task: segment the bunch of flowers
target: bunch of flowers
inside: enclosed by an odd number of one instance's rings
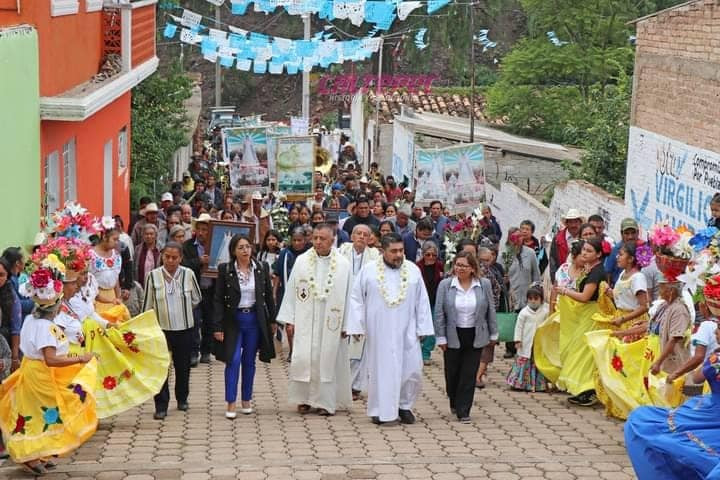
[[[269,214],[272,219],[273,224],[273,228],[281,234],[283,238],[288,238],[289,231],[289,213],[288,209],[283,206],[282,203],[278,203],[277,205],[270,210]]]
[[[59,259],[55,254],[50,254],[39,262],[36,267],[30,274],[26,282],[20,285],[20,293],[24,296],[32,298],[34,302],[40,305],[51,305],[57,302],[61,298],[63,286],[62,282],[66,271],[65,265]]]
[[[695,301],[701,301],[704,296],[704,287],[707,285],[709,278],[714,276],[720,272],[720,266],[716,263],[709,250],[706,249],[696,255],[686,268],[682,275],[678,275],[677,279],[685,284],[685,288],[693,295]]]
[[[515,231],[510,234],[505,245],[505,249],[502,254],[503,267],[504,267],[506,272],[508,272],[511,265],[522,249],[523,241],[522,236],[519,231]]]
[[[650,240],[652,244],[659,248],[662,254],[673,257],[688,260],[692,257],[695,250],[691,242],[694,237],[691,231],[682,224],[674,229],[666,223],[660,223],[652,227],[650,231]]]
[[[52,254],[68,269],[77,272],[81,272],[87,267],[90,256],[91,245],[85,241],[72,237],[57,237],[40,246],[32,256],[32,261],[39,265],[43,260]]]
[[[712,313],[717,316],[720,316],[720,274],[716,274],[708,279],[703,289],[703,295],[704,295],[706,304]]]
[[[48,224],[49,232],[58,236],[73,238],[77,238],[88,241],[91,236],[97,233],[96,222],[93,216],[84,208],[79,204],[69,201],[65,205],[63,209],[57,211],[51,215]]]
[[[635,256],[637,264],[642,268],[648,266],[651,262],[654,255],[653,251],[651,246],[646,243],[637,246],[636,251],[636,256]]]
[[[469,239],[477,242],[481,236],[484,229],[488,228],[488,222],[482,215],[482,208],[476,208],[470,215],[464,218],[460,219],[454,224],[446,223],[443,239],[443,243],[445,248],[447,264],[451,264],[456,254],[456,247],[459,242],[464,239]]]

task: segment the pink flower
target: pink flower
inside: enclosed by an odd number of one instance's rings
[[[63,285],[61,281],[59,280],[54,280],[53,285],[54,289],[56,293],[60,293],[62,291]]]

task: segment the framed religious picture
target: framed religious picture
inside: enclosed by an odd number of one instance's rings
[[[210,229],[208,242],[209,248],[209,261],[207,267],[203,270],[202,276],[207,277],[216,278],[218,274],[218,265],[231,261],[231,255],[229,250],[231,238],[237,234],[248,236],[252,244],[255,234],[255,224],[235,221],[230,221],[212,220],[209,224]]]
[[[309,136],[295,137],[289,136],[287,137],[278,137],[275,153],[276,157],[277,181],[277,188],[286,194],[287,198],[291,200],[298,199],[304,200],[314,192],[314,178],[316,147],[315,137]]]

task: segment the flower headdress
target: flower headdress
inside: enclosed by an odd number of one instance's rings
[[[94,222],[93,226],[96,232],[101,235],[105,233],[110,230],[116,229],[116,222],[114,218],[110,216],[103,216]]]
[[[72,202],[67,202],[62,210],[54,212],[48,222],[48,231],[56,236],[71,238],[77,238],[85,241],[89,241],[90,237],[97,233],[94,217],[88,211],[79,204]]]
[[[78,238],[66,237],[57,237],[40,246],[31,257],[34,263],[39,264],[52,253],[68,270],[75,272],[81,272],[87,268],[91,248],[90,244]]]
[[[673,282],[677,281],[677,276],[684,272],[695,252],[695,248],[691,242],[694,237],[691,231],[685,226],[680,226],[673,228],[665,222],[657,224],[650,229],[650,242],[660,250],[656,256],[656,261],[658,268],[669,281]]]
[[[62,298],[63,282],[66,271],[65,265],[60,261],[56,255],[50,254],[39,262],[29,276],[27,282],[20,284],[20,292],[23,296],[30,297],[39,307],[49,307],[54,305]]]

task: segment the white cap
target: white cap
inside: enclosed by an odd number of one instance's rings
[[[166,192],[162,194],[161,198],[161,202],[168,201],[174,201],[174,198],[171,192]]]
[[[259,191],[254,191],[251,198],[253,200],[263,200],[263,196],[262,195]]]
[[[412,193],[412,191],[409,187],[405,187],[403,190],[403,192],[407,192]]]

